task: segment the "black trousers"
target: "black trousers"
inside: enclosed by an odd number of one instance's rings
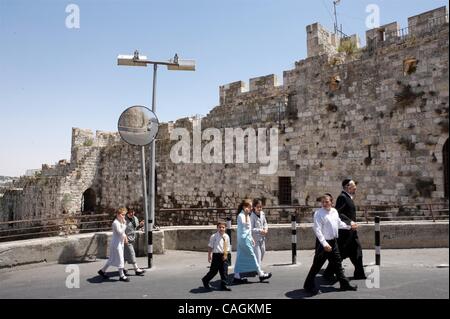
[[[305,281],[304,286],[305,289],[315,289],[315,276],[318,274],[326,260],[328,260],[329,264],[332,268],[334,274],[336,274],[337,278],[340,283],[341,287],[347,287],[349,284],[349,280],[345,277],[343,268],[342,267],[341,258],[338,245],[336,240],[331,240],[327,241],[332,248],[331,252],[326,252],[324,248],[316,238],[316,243],[315,254],[312,265]]]
[[[221,280],[221,286],[223,287],[227,285],[228,273],[228,264],[227,260],[223,261],[223,254],[221,253],[213,253],[212,258],[210,269],[208,273],[204,276],[202,280],[206,282],[210,282],[217,273],[218,272],[219,272]]]
[[[364,277],[365,275],[363,264],[362,248],[359,240],[358,235],[356,230],[339,230],[339,236],[338,241],[339,249],[341,253],[342,260],[346,258],[350,258],[350,260],[354,266],[354,277]],[[334,272],[329,264],[324,272],[329,275]]]

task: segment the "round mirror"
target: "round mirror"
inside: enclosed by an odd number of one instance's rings
[[[159,123],[157,116],[149,108],[142,106],[132,106],[124,111],[121,115],[118,122],[118,130],[120,135],[123,140],[132,145],[144,146],[152,142],[158,133]]]

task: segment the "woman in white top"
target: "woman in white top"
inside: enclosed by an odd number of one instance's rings
[[[321,199],[322,207],[314,213],[314,224],[313,229],[316,236],[316,246],[314,260],[304,284],[304,289],[311,294],[316,294],[319,292],[315,285],[315,277],[319,272],[326,260],[328,260],[340,283],[340,290],[356,290],[357,286],[351,286],[348,279],[345,276],[337,243],[338,233],[338,229],[354,229],[358,226],[354,223],[350,226],[342,222],[336,209],[332,207],[332,198],[330,194],[324,194]]]
[[[249,214],[251,213],[252,207],[252,200],[245,200],[238,209],[240,212],[237,218],[237,249],[236,260],[234,268],[234,283],[243,283],[247,281],[246,279],[242,279],[240,274],[242,273],[257,272],[261,282],[267,279],[271,278],[272,274],[263,272],[257,260],[253,247],[255,243],[251,233],[251,226]]]
[[[268,226],[266,218],[264,213],[262,210],[262,201],[258,199],[254,199],[253,204],[253,211],[250,216],[252,233],[254,241],[255,241],[254,250],[258,262],[260,266],[264,256],[265,252],[265,246],[266,236],[268,232]]]
[[[128,242],[125,232],[126,227],[125,216],[127,212],[126,208],[123,207],[118,209],[116,217],[112,225],[113,232],[110,247],[110,252],[108,260],[102,269],[98,271],[99,275],[104,278],[110,278],[106,275],[106,271],[109,266],[113,266],[118,267],[119,271],[120,281],[130,282],[130,280],[124,273],[124,243]]]

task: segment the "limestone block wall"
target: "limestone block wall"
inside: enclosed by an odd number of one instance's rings
[[[156,208],[236,207],[244,197],[262,197],[267,205],[279,205],[280,178],[290,179],[292,204],[314,205],[317,197],[324,192],[339,193],[341,180],[350,176],[358,182],[357,205],[410,204],[420,202],[441,202],[445,200],[443,147],[448,138],[448,108],[449,104],[448,65],[448,18],[444,7],[409,18],[407,31],[401,32],[397,21],[366,32],[367,46],[336,53],[337,43],[333,35],[318,24],[308,26],[308,58],[296,62],[294,69],[283,72],[283,83],[279,83],[273,74],[250,79],[249,83],[238,81],[219,87],[219,104],[203,118],[186,118],[162,124],[156,142],[157,193]],[[72,132],[72,150],[70,163],[61,160],[56,166],[44,166],[40,176],[21,180],[14,187],[21,189],[5,194],[0,205],[2,215],[8,214],[12,207],[15,218],[55,216],[79,213],[84,191],[91,189],[95,194],[95,204],[98,211],[111,211],[120,206],[131,206],[142,212],[142,196],[140,165],[140,150],[121,141],[118,133],[96,132],[74,128]],[[224,160],[232,146],[226,146],[224,135],[229,128],[243,130],[276,129],[278,133],[278,166],[275,174],[265,175],[260,173],[261,162],[237,163],[235,155],[230,163]],[[157,213],[157,223],[161,225],[215,223],[219,215],[200,211],[193,212]],[[212,140],[202,140],[202,130],[216,128],[222,157],[220,163],[204,163],[201,152]],[[178,127],[188,131],[189,163],[174,163],[170,157],[171,151],[181,137],[170,138]],[[289,221],[287,215],[271,212],[271,222]],[[200,154],[200,161],[196,164],[194,157]],[[148,147],[146,164],[148,177]]]
[[[43,164],[41,172],[31,177],[22,177],[15,183],[14,188],[5,193],[0,204],[0,212],[2,216],[8,216],[7,221],[11,215],[13,220],[38,219],[48,219],[80,213],[83,194],[90,187],[97,195],[98,205],[101,201],[100,182],[98,176],[102,150],[105,145],[109,145],[118,140],[118,135],[99,131],[95,135],[89,130],[82,130],[74,128],[72,132],[72,150],[70,163],[65,160],[61,160],[55,165]],[[36,224],[26,223],[20,223],[9,228],[21,228],[29,226],[36,226]],[[41,225],[64,223],[60,221],[42,221]]]

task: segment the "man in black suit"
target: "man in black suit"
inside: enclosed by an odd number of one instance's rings
[[[351,261],[355,268],[354,273],[354,279],[366,279],[363,264],[362,248],[358,236],[357,231],[352,229],[351,230],[339,229],[338,245],[342,260],[348,257]],[[353,201],[353,197],[356,193],[356,185],[354,181],[350,179],[345,179],[342,183],[343,190],[337,199],[335,208],[339,213],[340,219],[348,225],[356,224],[356,207]],[[327,279],[333,279],[333,271],[331,265],[329,264],[323,275]]]

